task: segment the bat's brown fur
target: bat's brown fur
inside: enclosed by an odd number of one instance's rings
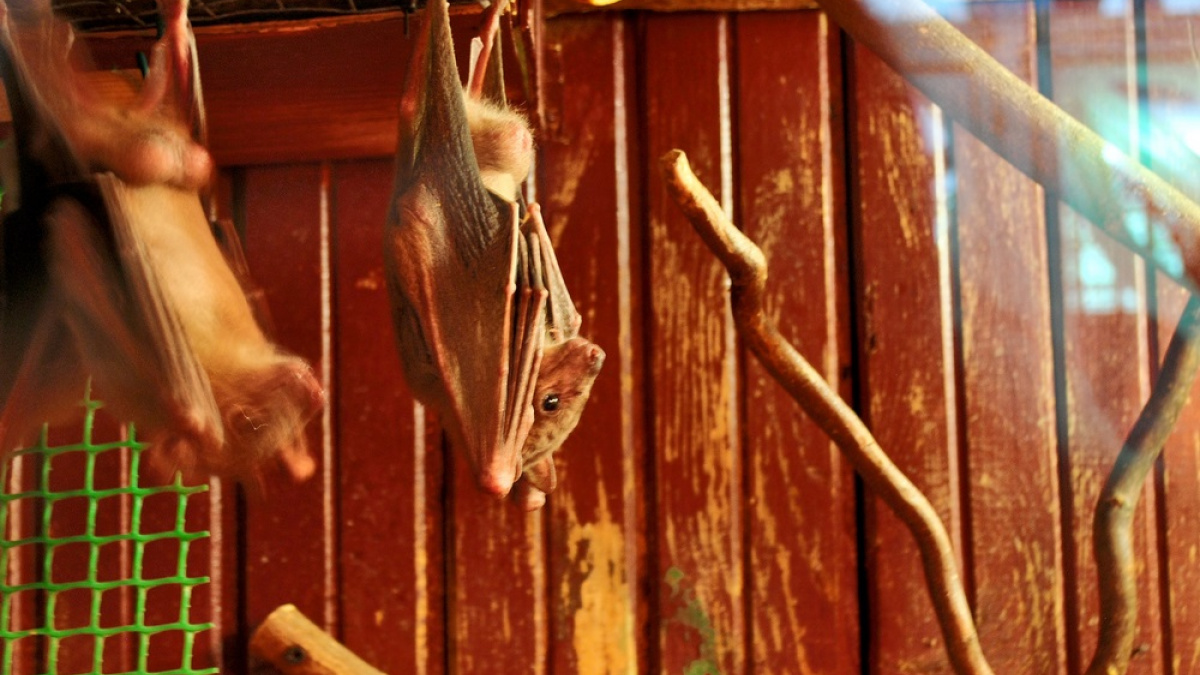
[[[150,71],[136,104],[127,108],[104,103],[87,90],[67,59],[74,39],[69,26],[54,19],[45,0],[0,8],[10,92],[21,157],[21,211],[5,221],[5,243],[46,259],[45,269],[30,268],[43,301],[17,306],[11,302],[25,282],[13,269],[5,270],[4,344],[30,345],[19,368],[6,366],[0,386],[7,394],[0,433],[8,449],[44,419],[59,417],[63,390],[80,391],[86,374],[93,376],[98,392],[118,414],[137,420],[144,439],[148,435],[176,465],[256,481],[262,461],[278,457],[296,478],[312,474],[303,428],[325,400],[319,383],[303,360],[284,353],[264,336],[251,311],[244,292],[215,243],[198,192],[210,179],[212,163],[202,145],[203,121],[193,43],[183,0],[162,0],[166,32],[154,48]],[[39,364],[59,364],[49,381]],[[80,185],[74,192],[61,193],[60,184]],[[37,370],[38,379],[22,377]]]
[[[505,105],[497,82],[499,60],[489,53],[503,3],[494,4],[486,18],[480,64],[465,98],[453,60],[446,0],[435,0],[429,4],[427,32],[418,38],[410,64],[401,105],[396,188],[385,232],[385,260],[399,346],[409,385],[418,398],[439,412],[455,444],[463,448],[480,488],[505,496],[525,471],[530,480],[519,482],[521,500],[528,509],[540,507],[554,483],[553,453],[576,425],[604,357],[599,347],[577,337],[580,319],[570,299],[536,203],[529,205],[526,219],[518,219],[521,186],[533,163],[533,141],[527,122]]]
[[[492,193],[514,203],[519,199],[521,185],[532,169],[534,151],[533,136],[524,117],[518,113],[487,102],[466,97],[465,108],[475,157],[484,186]]]

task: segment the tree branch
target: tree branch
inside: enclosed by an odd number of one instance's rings
[[[1127,671],[1132,652],[1138,610],[1135,565],[1132,542],[1132,523],[1146,478],[1158,457],[1188,398],[1200,367],[1200,300],[1191,295],[1169,344],[1160,373],[1150,397],[1124,444],[1099,498],[1093,521],[1093,543],[1098,572],[1101,620],[1098,645],[1086,675],[1116,675]]]
[[[660,159],[668,190],[706,244],[723,263],[731,278],[732,310],[739,334],[770,373],[842,450],[869,488],[882,498],[911,531],[919,548],[929,590],[952,664],[959,674],[982,675],[993,673],[982,652],[946,529],[927,499],[890,460],[858,416],[853,412],[799,353],[779,333],[763,312],[762,297],[768,270],[762,252],[729,221],[714,198],[693,174],[683,152],[675,149]]]

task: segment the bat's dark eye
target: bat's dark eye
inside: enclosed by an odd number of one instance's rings
[[[558,410],[560,405],[560,397],[556,394],[548,394],[543,400],[541,405],[543,410],[546,412],[554,412]]]

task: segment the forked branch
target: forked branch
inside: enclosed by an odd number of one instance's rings
[[[807,361],[781,335],[763,313],[763,293],[767,272],[764,254],[728,220],[715,199],[693,174],[683,152],[675,149],[662,157],[661,164],[668,190],[706,244],[721,261],[731,277],[732,310],[737,329],[747,345],[771,374],[843,451],[869,488],[889,506],[911,531],[919,548],[930,594],[954,669],[961,674],[980,675],[993,673],[982,652],[948,534],[928,499],[892,462],[857,415],[838,396]]]
[[[1093,522],[1094,552],[1097,564],[1101,615],[1098,645],[1087,675],[1111,675],[1127,672],[1132,651],[1137,619],[1137,592],[1132,540],[1132,523],[1147,475],[1156,461],[1188,398],[1200,367],[1200,300],[1191,295],[1168,347],[1160,373],[1150,397],[1125,442],[1099,498]]]

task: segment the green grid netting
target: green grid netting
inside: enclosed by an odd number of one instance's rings
[[[19,639],[40,636],[46,641],[43,675],[57,675],[60,643],[69,638],[86,635],[93,638],[92,673],[103,674],[104,641],[122,636],[133,636],[137,642],[136,670],[109,675],[206,675],[219,672],[217,668],[195,669],[191,667],[196,636],[212,627],[212,623],[194,623],[189,620],[192,593],[196,587],[210,582],[207,577],[189,577],[186,569],[189,548],[194,541],[210,536],[207,531],[187,532],[184,526],[188,497],[207,491],[207,486],[185,486],[179,473],[168,486],[141,487],[138,478],[142,454],[148,446],[137,441],[134,426],[129,424],[128,440],[109,443],[92,443],[94,413],[102,404],[91,399],[89,392],[84,399],[85,416],[81,443],[48,448],[45,428],[36,446],[11,452],[0,471],[0,483],[6,490],[0,498],[0,526],[6,530],[0,544],[0,638],[2,644],[1,675],[13,675],[14,645]],[[80,536],[51,537],[52,504],[69,498],[85,498],[87,506],[86,532]],[[90,619],[87,626],[56,629],[56,604],[61,594],[78,589],[91,589]],[[52,571],[56,549],[69,544],[87,544],[89,562],[86,579],[54,583]],[[96,517],[99,499],[127,495],[130,503],[130,531],[109,535],[96,535]],[[103,453],[128,447],[130,456],[127,485],[103,490],[95,487],[96,459]],[[50,489],[51,458],[67,453],[82,453],[87,461],[82,488],[56,491]],[[142,509],[145,499],[159,494],[177,495],[174,530],[142,534]],[[151,637],[171,631],[179,632],[182,637],[182,667],[168,670],[149,670],[148,660]],[[134,624],[101,627],[101,597],[104,592],[122,588],[131,589],[134,597]],[[98,562],[102,545],[128,541],[133,549],[129,578],[101,581],[98,577]],[[148,543],[178,540],[178,556],[173,576],[145,580],[142,571]],[[145,611],[150,590],[175,586],[179,589],[179,619],[165,624],[145,625]],[[10,539],[7,528],[12,504],[20,500],[41,500],[40,535]],[[14,584],[10,572],[10,553],[19,546],[39,546],[43,552],[38,581]],[[23,591],[41,592],[45,598],[39,626],[14,631],[12,611],[14,596]],[[11,467],[18,458],[33,455],[39,460],[36,490],[8,492]]]

